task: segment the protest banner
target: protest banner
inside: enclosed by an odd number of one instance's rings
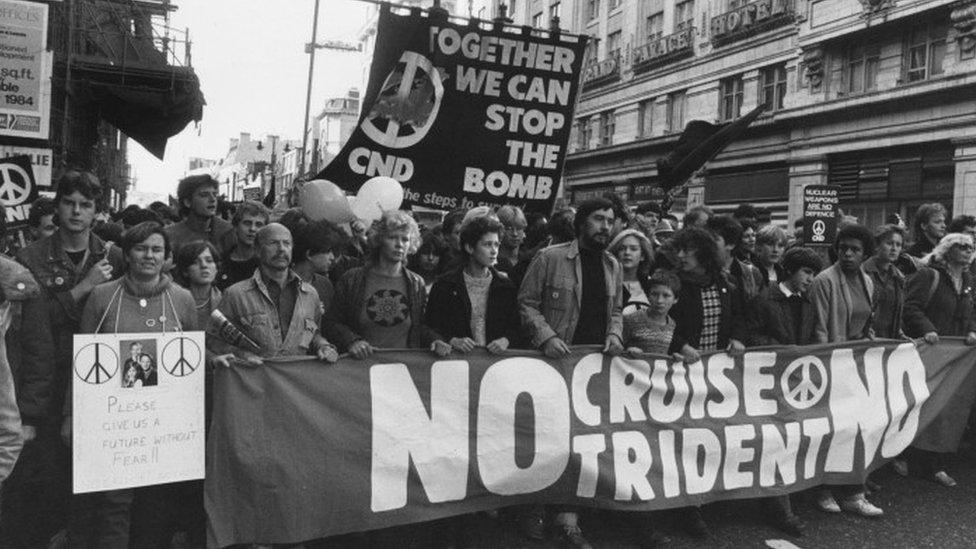
[[[119,489],[198,479],[204,477],[204,332],[169,332],[160,333],[74,335],[72,416],[73,492],[82,493]]]
[[[803,188],[803,216],[804,240],[807,245],[829,246],[835,241],[837,232],[837,222],[840,187],[835,185],[809,185]]]
[[[45,188],[50,191],[53,190],[52,172],[53,160],[53,154],[51,148],[38,148],[4,145],[0,145],[0,157],[6,158],[14,156],[27,155],[30,159],[33,168],[34,180],[40,188]]]
[[[404,203],[444,210],[490,204],[516,204],[528,210],[550,212],[557,194],[575,107],[586,38],[539,30],[527,34],[508,29],[457,24],[439,16],[417,13],[397,16],[385,3],[379,17],[375,52],[360,122],[341,151],[316,178],[329,180],[354,194],[366,180],[379,175],[392,177],[404,186]]]
[[[331,367],[309,359],[287,363],[268,362],[256,369],[234,368],[217,372],[205,495],[213,546],[243,543],[289,543],[520,504],[566,504],[636,511],[697,505],[715,500],[772,496],[825,484],[860,484],[869,472],[905,450],[958,391],[974,391],[976,349],[951,339],[934,346],[894,341],[869,341],[846,345],[759,348],[734,358],[724,353],[711,354],[691,365],[660,357],[612,358],[589,348],[576,348],[568,358],[553,361],[529,350],[494,356],[482,352],[439,359],[424,351],[379,351],[363,362],[344,358]],[[957,441],[945,441],[929,450],[952,450]]]
[[[0,158],[0,201],[3,205],[5,210],[5,220],[7,229],[18,229],[26,226],[31,206],[38,196],[38,186],[34,175],[34,171],[30,157],[25,155]]]
[[[0,0],[0,135],[41,139],[48,139],[51,92],[52,55],[47,49],[48,6],[43,3],[14,0]]]

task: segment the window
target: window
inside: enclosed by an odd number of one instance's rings
[[[600,146],[607,146],[612,145],[615,126],[615,115],[613,111],[607,111],[599,114],[599,142]]]
[[[622,0],[609,0],[609,8],[611,11],[621,6]]]
[[[729,0],[728,7],[727,11],[732,11],[737,9],[747,4],[749,0]]]
[[[577,148],[580,150],[584,150],[588,149],[591,135],[591,130],[588,117],[579,121],[577,125]]]
[[[652,124],[653,120],[654,99],[642,101],[638,105],[638,135],[641,137],[651,137],[653,130]]]
[[[556,2],[551,4],[549,8],[549,16],[550,26],[557,18],[561,19],[561,2]]]
[[[667,128],[669,132],[680,132],[683,130],[686,105],[686,91],[679,91],[668,94],[667,109]]]
[[[540,12],[533,15],[532,20],[532,26],[535,28],[543,28],[543,14],[544,13]]]
[[[663,12],[657,12],[647,17],[645,27],[645,31],[648,41],[652,41],[663,36]]]
[[[938,24],[924,24],[912,28],[909,34],[907,46],[906,78],[908,82],[920,81],[943,73],[942,63],[946,52],[946,46],[947,24],[940,23]]]
[[[608,34],[607,39],[606,52],[608,58],[619,58],[620,54],[622,31],[617,31],[612,33]]]
[[[787,72],[785,64],[779,64],[764,68],[760,72],[760,102],[765,105],[768,111],[775,111],[784,108],[784,99],[787,92]]]
[[[675,6],[675,12],[674,19],[675,23],[674,27],[676,32],[689,28],[693,25],[694,9],[694,0],[684,0],[686,1],[678,2]]]
[[[743,99],[743,80],[741,75],[737,75],[720,81],[720,94],[719,117],[722,121],[731,120],[738,117],[740,113]]]
[[[592,20],[597,18],[599,13],[599,0],[587,0],[587,11],[588,19]]]
[[[879,63],[879,48],[875,45],[871,46],[864,44],[851,47],[848,51],[845,60],[843,87],[846,93],[859,93],[876,89]]]

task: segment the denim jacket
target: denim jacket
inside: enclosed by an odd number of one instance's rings
[[[525,275],[519,293],[519,308],[522,324],[528,328],[532,345],[538,347],[554,336],[559,336],[566,344],[571,344],[579,320],[582,294],[582,271],[578,241],[551,246],[541,251],[531,263]],[[622,339],[623,324],[622,317],[622,271],[617,261],[611,254],[603,252],[604,275],[606,286],[608,323],[605,336],[616,335]]]
[[[262,357],[291,356],[307,355],[311,353],[310,345],[319,333],[323,310],[317,291],[308,283],[303,281],[291,270],[288,276],[288,284],[298,284],[297,299],[288,331],[283,340],[276,307],[261,276],[261,272],[258,268],[251,278],[237,283],[227,289],[218,308],[232,323],[260,347]]]

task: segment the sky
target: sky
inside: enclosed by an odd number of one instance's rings
[[[178,9],[171,17],[171,27],[189,29],[192,46],[192,65],[199,79],[206,103],[200,124],[191,123],[178,135],[169,140],[164,160],[160,161],[130,139],[129,160],[136,183],[135,191],[163,194],[175,194],[176,185],[185,172],[190,157],[221,158],[226,154],[230,139],[246,131],[254,139],[277,134],[283,139],[301,140],[308,72],[308,55],[304,53],[304,44],[310,41],[314,0],[236,0],[229,2],[206,0],[175,0]],[[360,85],[363,58],[360,53],[320,50],[316,52],[311,112],[321,109],[328,98],[345,95],[350,87]],[[368,4],[351,0],[321,0],[317,41],[341,40],[354,42],[367,18]]]

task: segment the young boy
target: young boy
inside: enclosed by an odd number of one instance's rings
[[[699,358],[699,354],[693,347],[681,341],[676,341],[674,335],[675,323],[668,313],[677,300],[676,296],[680,290],[680,280],[674,273],[667,271],[658,271],[649,278],[647,296],[650,303],[649,307],[623,317],[623,340],[627,353],[631,355],[647,353],[668,355],[674,353],[674,359],[689,362],[696,362]]]

